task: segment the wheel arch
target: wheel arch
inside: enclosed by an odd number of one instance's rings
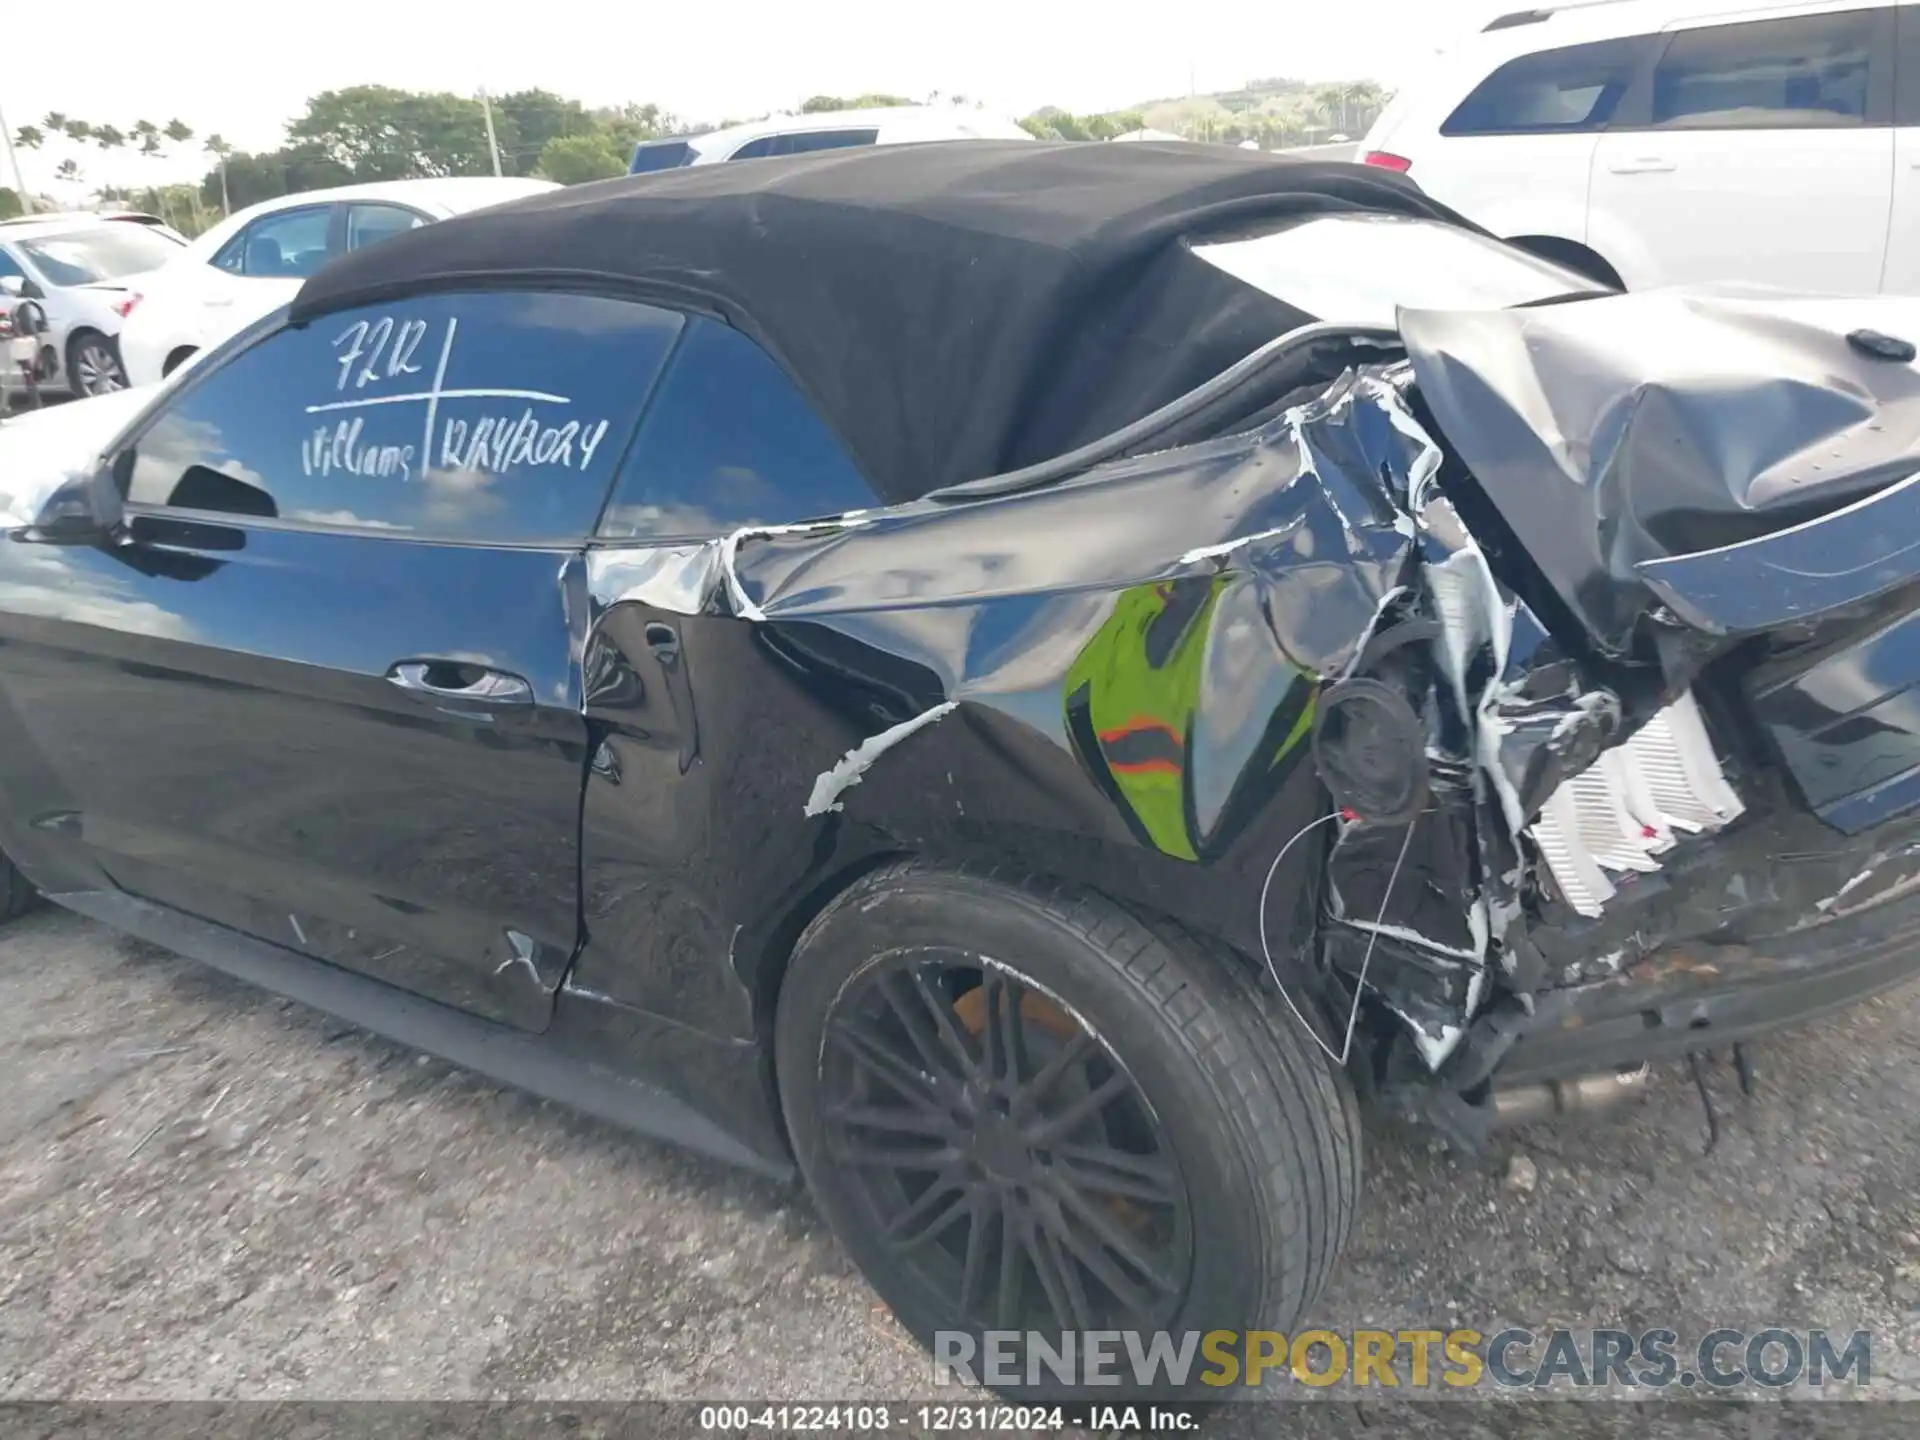
[[[803,936],[829,909],[863,882],[884,869],[899,867],[904,874],[949,872],[995,881],[1017,890],[1064,889],[1086,892],[1122,909],[1164,937],[1176,937],[1211,954],[1217,964],[1234,969],[1247,984],[1259,985],[1260,962],[1226,937],[1195,926],[1192,921],[1150,906],[1065,871],[1026,863],[991,864],[972,859],[916,851],[902,847],[876,851],[828,873],[790,904],[763,933],[740,976],[751,990],[756,1040],[760,1043],[766,1082],[783,1135],[785,1127],[773,1057],[773,1030],[782,988]]]
[[[82,344],[91,340],[98,340],[104,344],[124,373],[124,363],[120,361],[117,343],[114,338],[94,325],[82,323],[74,326],[69,332],[60,353],[62,376],[69,388],[78,393],[75,358]]]

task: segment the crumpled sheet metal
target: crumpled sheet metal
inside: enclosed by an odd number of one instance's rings
[[[720,613],[758,622],[867,617],[1087,592],[1117,593],[1137,584],[1224,573],[1246,574],[1259,585],[1266,620],[1289,660],[1316,676],[1335,676],[1351,663],[1406,560],[1411,528],[1378,481],[1380,473],[1430,474],[1440,459],[1393,389],[1373,376],[1354,375],[1319,400],[1253,433],[1104,465],[1074,479],[1026,493],[959,504],[921,502],[805,523],[744,529],[702,545],[659,549],[605,545],[591,553],[592,591],[602,607],[633,599],[683,614]],[[958,637],[919,625],[912,645],[963,693],[982,658]]]
[[[922,502],[802,525],[744,530],[703,545],[668,548],[597,546],[588,557],[594,624],[604,632],[620,607],[748,621],[762,646],[830,682],[810,693],[847,696],[845,736],[792,779],[791,816],[813,833],[839,815],[915,843],[944,823],[921,784],[928,769],[959,771],[982,744],[1025,756],[1035,782],[998,797],[999,819],[1033,832],[1058,825],[1098,844],[1138,847],[1157,863],[1184,862],[1165,883],[1217,887],[1253,933],[1260,883],[1288,838],[1319,811],[1308,742],[1319,685],[1349,672],[1385,610],[1406,594],[1416,538],[1404,497],[1436,474],[1443,457],[1407,409],[1396,377],[1357,372],[1256,431],[1123,460],[1040,490],[955,504]],[[1295,847],[1294,863],[1320,864],[1311,847]],[[969,827],[988,814],[963,796]]]
[[[1847,338],[1862,329],[1920,342],[1920,300],[1898,297],[1786,297],[1762,290],[1725,288],[1641,292],[1559,305],[1488,311],[1402,311],[1399,321],[1422,397],[1443,434],[1546,578],[1604,653],[1625,654],[1638,621],[1662,603],[1698,595],[1683,621],[1712,633],[1781,623],[1779,614],[1833,603],[1814,563],[1798,567],[1775,546],[1771,585],[1759,592],[1675,576],[1676,559],[1769,537],[1872,496],[1911,475],[1920,445],[1920,368],[1870,355]]]

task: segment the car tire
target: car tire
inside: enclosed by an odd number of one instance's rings
[[[1179,928],[1145,920],[1102,895],[1030,878],[903,863],[869,874],[832,902],[801,935],[780,993],[775,1030],[776,1072],[792,1149],[822,1214],[900,1322],[936,1355],[972,1340],[977,1365],[989,1330],[1042,1333],[1056,1347],[1064,1330],[1168,1331],[1175,1345],[1212,1330],[1289,1332],[1318,1296],[1353,1226],[1362,1148],[1357,1105],[1345,1077],[1297,1028],[1276,1022],[1244,963]],[[1041,1389],[1017,1390],[979,1368],[979,1380],[1025,1400],[1076,1392],[1043,1364]],[[1209,1363],[1196,1353],[1183,1385],[1163,1372],[1129,1394],[1190,1393]],[[1001,1286],[1010,1218],[1017,1238],[1011,1285]],[[1071,1051],[1083,1057],[1042,1086],[1049,1067]],[[1026,1376],[1024,1340],[1014,1341],[1015,1373]]]
[[[96,331],[83,330],[76,333],[68,343],[67,364],[68,383],[76,397],[88,397],[126,389],[128,384],[121,361],[110,339]]]
[[[15,919],[31,908],[37,898],[35,892],[21,873],[4,854],[0,854],[0,924]]]

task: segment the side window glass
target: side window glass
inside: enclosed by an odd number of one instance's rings
[[[1678,31],[1653,73],[1651,124],[1669,128],[1804,128],[1865,125],[1869,118],[1870,69],[1881,15],[1870,9]]]
[[[798,522],[875,505],[875,496],[838,440],[785,372],[752,340],[721,323],[694,319],[660,386],[620,475],[599,533],[605,538],[706,539],[744,526]]]
[[[609,480],[684,320],[675,313],[606,298],[544,292],[436,294],[328,315],[274,332],[175,394],[120,460],[130,503],[469,542],[520,543],[577,540],[590,535],[607,495]]]
[[[869,145],[876,143],[878,136],[877,128],[805,131],[763,136],[748,142],[730,156],[729,160],[738,160],[804,153],[820,150]]]
[[[788,143],[783,153],[803,153],[812,151],[873,145],[877,140],[878,129],[850,129],[843,130],[806,132],[784,137]]]
[[[6,249],[0,249],[0,278],[8,277],[27,278],[24,269]]]
[[[637,145],[630,163],[630,173],[648,173],[681,167],[690,164],[694,158],[691,145],[685,141],[663,141]]]
[[[1896,80],[1897,86],[1894,111],[1894,124],[1903,127],[1920,127],[1920,7],[1909,5],[1898,9],[1898,46]]]
[[[425,217],[400,205],[352,204],[347,208],[346,229],[346,249],[350,251],[359,249],[428,223]]]
[[[1657,42],[1657,37],[1646,35],[1539,52],[1514,59],[1495,70],[1452,113],[1440,128],[1444,136],[1597,131],[1606,126]]]

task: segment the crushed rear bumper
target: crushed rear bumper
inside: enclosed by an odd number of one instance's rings
[[[1603,979],[1537,995],[1535,1019],[1499,1067],[1497,1083],[1503,1086],[1676,1058],[1690,1051],[1723,1045],[1836,1012],[1920,975],[1920,893],[1906,891],[1870,906],[1758,945],[1682,943],[1657,952]]]

